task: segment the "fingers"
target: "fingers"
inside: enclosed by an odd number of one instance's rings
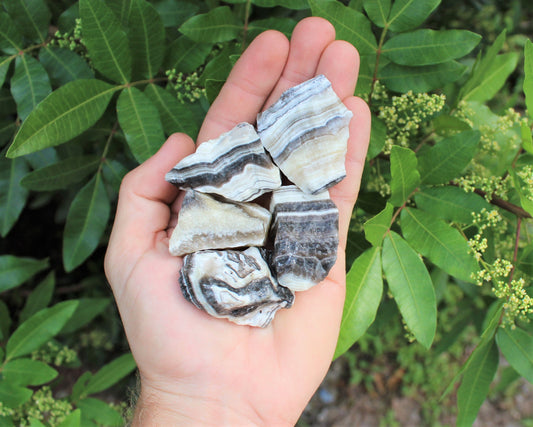
[[[345,248],[348,229],[352,211],[358,194],[370,136],[371,115],[368,106],[362,99],[352,96],[344,100],[345,105],[353,112],[353,116],[350,122],[350,134],[345,164],[346,168],[346,178],[329,190],[331,199],[335,202],[339,211],[339,242],[341,247]]]
[[[155,155],[127,174],[121,185],[115,221],[111,235],[105,262],[106,272],[112,272],[118,276],[128,273],[123,269],[156,244],[155,234],[165,231],[169,224],[170,212],[169,205],[176,198],[178,191],[175,187],[165,181],[165,174],[180,160],[194,151],[194,143],[189,137],[183,134],[172,134]],[[112,264],[113,269],[107,268]],[[113,278],[109,278],[112,284]]]
[[[266,31],[257,37],[249,46],[235,65],[222,89],[207,114],[198,136],[198,141],[203,142],[217,137],[221,134],[228,131],[241,122],[255,123],[257,112],[259,112],[278,81],[286,62],[289,49],[289,42],[283,34],[275,31]]]

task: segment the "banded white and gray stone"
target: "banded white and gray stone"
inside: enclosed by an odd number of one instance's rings
[[[225,318],[237,324],[261,327],[268,327],[278,309],[291,307],[295,296],[290,290],[279,285],[273,277],[259,249],[254,246],[243,251],[227,250],[223,251],[215,250],[209,250],[201,251],[185,256],[179,279],[180,286],[185,298],[197,307],[218,318]]]
[[[257,117],[257,129],[262,142],[276,164],[287,177],[303,191],[310,194],[318,194],[339,182],[346,176],[345,161],[349,131],[349,123],[353,114],[345,106],[333,90],[329,81],[325,76],[321,75],[289,89],[282,94],[279,100]]]
[[[180,256],[204,249],[219,249],[252,246],[263,246],[267,238],[271,216],[268,210],[254,203],[242,203],[218,200],[211,196],[192,190],[188,190],[185,195],[179,215],[177,224],[170,238],[169,247],[171,255]]]
[[[216,194],[235,201],[250,201],[265,193],[281,186],[280,172],[266,152],[253,126],[247,123],[240,123],[230,131],[223,134],[219,138],[207,141],[199,145],[196,152],[184,158],[170,171],[165,176],[166,180],[182,189],[192,189],[204,193]]]
[[[280,285],[287,287],[294,291],[305,291],[325,279],[336,260],[339,240],[338,235],[338,210],[327,191],[314,195],[305,194],[295,186],[285,186],[273,192],[270,209],[272,214],[272,223],[271,232],[274,237],[274,246],[271,262],[271,266]]]

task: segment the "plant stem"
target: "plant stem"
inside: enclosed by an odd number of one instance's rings
[[[381,35],[379,43],[376,52],[376,60],[372,79],[371,88],[368,98],[368,104],[371,108],[372,101],[372,97],[377,79],[381,50],[384,43],[386,34],[388,30],[388,25],[386,24],[383,29]]]

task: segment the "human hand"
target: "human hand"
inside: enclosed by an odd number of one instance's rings
[[[334,28],[322,18],[306,18],[295,27],[290,43],[280,32],[266,31],[253,41],[235,65],[222,90],[208,112],[198,137],[199,142],[217,137],[243,121],[254,123],[257,113],[275,102],[283,91],[319,74],[327,76],[337,94],[354,114],[350,124],[350,136],[346,161],[347,177],[329,191],[339,210],[339,247],[337,261],[326,280],[307,291],[297,294],[292,309],[279,311],[270,326],[264,329],[242,326],[211,317],[185,300],[177,282],[183,259],[169,255],[168,240],[176,223],[182,196],[176,188],[165,182],[164,175],[180,160],[194,151],[194,142],[184,134],[173,134],[155,155],[126,176],[121,187],[115,221],[105,261],[106,274],[113,290],[132,352],[138,366],[141,380],[141,390],[133,425],[294,425],[326,373],[332,359],[338,335],[345,294],[345,247],[349,222],[358,191],[370,133],[370,115],[367,105],[360,99],[353,96],[359,65],[358,53],[349,43],[335,40]]]

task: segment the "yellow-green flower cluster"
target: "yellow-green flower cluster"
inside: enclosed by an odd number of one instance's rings
[[[366,191],[372,191],[377,192],[383,197],[388,197],[391,193],[390,183],[387,180],[379,171],[377,168],[371,168],[369,174],[370,172],[370,177],[366,185]]]
[[[66,399],[57,399],[53,397],[50,387],[44,386],[38,390],[33,394],[31,399],[20,407],[15,409],[11,415],[15,425],[20,426],[30,426],[29,418],[33,418],[39,421],[44,421],[52,426],[59,425],[73,410],[72,406]]]
[[[520,114],[510,107],[504,115],[498,116],[494,124],[486,124],[479,126],[479,131],[481,132],[480,141],[480,148],[490,154],[497,154],[501,149],[500,144],[497,139],[497,136],[506,133],[522,120]],[[514,142],[513,146],[518,147],[520,140],[517,134],[511,134],[507,139],[507,143],[511,138],[510,142]]]
[[[443,109],[446,99],[444,95],[421,93],[414,93],[410,91],[400,96],[392,96],[390,105],[384,105],[379,107],[379,118],[383,120],[387,129],[387,137],[384,149],[384,153],[389,153],[393,145],[398,145],[407,147],[413,143],[414,139],[421,129],[422,125],[436,115]]]
[[[526,165],[516,171],[517,174],[522,180],[524,184],[521,189],[524,196],[531,201],[533,201],[533,167],[530,165]]]
[[[75,21],[75,25],[74,29],[70,32],[62,33],[57,30],[50,42],[50,46],[59,46],[57,47],[68,49],[75,52],[87,60],[89,60],[88,52],[83,40],[82,35],[82,26],[81,19],[77,18]]]
[[[49,341],[39,349],[34,351],[31,355],[32,359],[42,361],[46,363],[55,365],[56,366],[60,366],[72,363],[77,360],[77,355],[76,351],[72,349],[67,346],[60,346],[57,342],[53,341]]]
[[[506,199],[506,195],[510,185],[509,177],[487,176],[489,177],[484,176],[480,173],[473,171],[469,175],[458,178],[453,182],[466,192],[473,192],[477,189],[482,191],[485,193],[484,197],[489,203],[493,197],[498,197]]]
[[[495,281],[492,290],[497,298],[505,300],[504,307],[504,314],[502,320],[502,326],[504,327],[509,326],[514,329],[515,325],[515,321],[518,320],[529,322],[529,315],[533,314],[533,299],[527,293],[525,289],[525,281],[522,277],[518,279],[513,279],[509,284],[502,281]]]
[[[201,97],[206,95],[206,89],[200,85],[200,78],[197,72],[185,75],[181,72],[178,72],[174,69],[170,69],[165,72],[168,78],[168,84],[176,93],[177,98],[182,104],[187,102],[192,103],[200,99]]]
[[[113,349],[113,345],[108,332],[100,329],[95,329],[84,333],[80,333],[78,342],[81,348],[87,347],[94,348],[101,348],[105,350],[109,351]]]

